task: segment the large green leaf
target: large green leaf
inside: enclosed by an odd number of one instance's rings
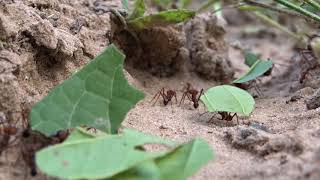
[[[233,83],[242,83],[247,82],[253,80],[262,75],[269,70],[273,66],[273,62],[270,60],[265,61],[263,60],[257,60],[251,67],[248,72],[239,78],[233,81]]]
[[[204,141],[200,139],[196,139],[188,143],[180,146],[171,151],[166,154],[156,158],[152,161],[150,160],[146,161],[135,167],[112,178],[112,180],[123,180],[121,179],[140,180],[183,180],[192,175],[197,171],[204,165],[213,158],[213,154],[211,149],[208,144]]]
[[[30,121],[32,129],[39,131],[47,135],[50,135],[57,131],[62,129],[73,128],[82,125],[87,125],[101,130],[107,132],[116,132],[128,111],[140,100],[144,97],[144,94],[129,85],[123,73],[123,66],[124,56],[114,45],[110,45],[105,51],[93,60],[81,70],[66,80],[60,85],[55,88],[41,101],[34,106],[30,114]]]
[[[158,26],[165,26],[182,22],[186,21],[195,16],[195,12],[190,10],[187,10],[182,9],[178,10],[170,10],[161,12],[138,18],[128,21],[129,26],[135,29],[140,29]]]
[[[145,11],[145,5],[144,0],[135,0],[134,7],[133,11],[130,13],[132,14],[130,14],[128,19],[130,20],[141,17],[144,15]]]
[[[253,110],[255,102],[252,96],[247,92],[239,88],[233,86],[227,85],[221,85],[223,86],[218,86],[211,88],[204,93],[205,94],[201,96],[201,101],[205,104],[208,109],[209,112],[216,112],[220,111],[225,112],[231,112],[243,114],[248,116]]]
[[[174,146],[176,143],[159,138],[147,135],[131,130],[125,130],[123,134],[119,135],[108,135],[94,138],[86,137],[82,139],[73,140],[66,141],[65,143],[53,146],[40,151],[36,155],[36,162],[40,170],[51,176],[58,177],[64,179],[98,179],[111,177],[117,174],[143,162],[160,156],[166,154],[167,151],[159,152],[148,152],[140,150],[136,148],[146,144],[156,144],[154,143]],[[78,129],[73,133],[79,133]]]

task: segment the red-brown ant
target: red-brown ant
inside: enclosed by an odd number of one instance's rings
[[[149,102],[151,102],[155,99],[156,99],[153,105],[155,105],[161,95],[162,99],[163,97],[163,103],[165,106],[171,101],[174,96],[177,103],[177,99],[176,92],[174,90],[170,90],[170,89],[165,92],[165,89],[163,88],[157,93],[156,93],[152,100]]]
[[[219,115],[221,115],[221,119],[219,120],[232,121],[234,117],[236,117],[237,121],[238,126],[239,124],[239,122],[237,113],[234,113],[232,116],[230,112],[218,112]],[[215,115],[214,114],[208,122],[212,122],[213,119]]]
[[[300,83],[303,83],[306,78],[306,77],[309,72],[310,71],[318,67],[319,65],[319,63],[317,59],[318,58],[316,54],[313,49],[313,43],[314,45],[314,46],[318,46],[314,43],[319,43],[319,36],[317,35],[311,35],[308,40],[308,44],[306,49],[300,49],[299,52],[301,55],[303,60],[303,64],[301,65],[307,66],[302,69],[301,72],[299,80]]]
[[[182,102],[184,102],[186,96],[190,101],[194,102],[193,103],[193,107],[195,108],[198,108],[199,106],[199,102],[200,98],[203,93],[203,89],[200,90],[200,94],[199,95],[199,91],[193,88],[192,87],[190,83],[187,83],[186,88],[185,86],[185,91],[184,91],[181,99],[179,104],[180,106]]]

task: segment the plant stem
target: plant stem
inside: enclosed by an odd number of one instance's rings
[[[267,16],[259,12],[254,12],[255,17],[256,16],[266,23],[267,23],[273,27],[276,28],[292,37],[300,41],[304,39],[300,36],[296,34],[289,30],[285,27],[280,24]]]
[[[243,0],[245,3],[249,5],[258,7],[271,10],[276,12],[286,14],[292,16],[293,16],[301,17],[306,18],[300,14],[293,11],[291,11],[286,9],[278,8],[278,7],[263,3],[254,1],[255,0]]]
[[[273,0],[276,1],[278,3],[283,5],[300,13],[318,22],[320,22],[320,16],[319,16],[304,9],[299,6],[296,5],[286,0]]]
[[[207,1],[201,5],[201,6],[197,11],[198,13],[203,11],[207,9],[215,3],[217,3],[215,2],[219,0],[209,0]]]
[[[318,10],[320,10],[320,5],[317,1],[311,0],[305,0],[303,1],[309,4]]]

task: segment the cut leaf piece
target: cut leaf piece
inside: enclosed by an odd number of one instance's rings
[[[174,180],[177,179],[185,179],[192,175],[196,172],[213,158],[213,153],[211,148],[204,140],[200,139],[196,139],[186,144],[182,145],[170,152],[164,156],[157,158],[155,161],[157,165],[161,172],[162,179]]]
[[[131,179],[138,180],[183,180],[192,175],[196,172],[213,158],[213,154],[212,150],[208,144],[204,141],[200,139],[196,139],[192,141],[182,145],[163,155],[152,160],[148,160],[127,171],[124,172],[111,178],[113,180]]]
[[[31,128],[47,135],[51,135],[59,130],[64,129],[73,128],[78,126],[85,125],[96,128],[108,133],[115,133],[118,129],[128,111],[140,100],[144,97],[143,93],[135,89],[129,85],[123,73],[123,66],[124,56],[114,45],[110,45],[105,51],[93,60],[81,70],[66,80],[60,85],[55,88],[41,101],[34,106],[30,114],[30,120]]]
[[[160,144],[171,145],[172,143],[163,139],[155,138],[133,130],[125,130],[123,135],[108,135],[95,138],[88,138],[86,137],[82,140],[71,141],[44,149],[36,154],[36,162],[41,171],[42,171],[49,175],[64,179],[97,179],[108,178],[127,170],[145,161],[153,159],[164,155],[169,151],[157,152],[148,152],[140,150],[136,148],[146,144]]]
[[[253,53],[248,50],[246,50],[244,51],[245,59],[245,64],[250,67],[255,64],[255,62],[260,58],[255,54]]]
[[[244,83],[253,80],[262,75],[269,70],[273,66],[273,62],[270,60],[266,61],[262,60],[257,60],[251,67],[248,72],[241,77],[232,82],[235,83]]]
[[[134,4],[134,8],[130,15],[129,14],[128,20],[130,20],[141,17],[144,15],[145,11],[145,5],[144,0],[135,0]]]
[[[201,96],[201,101],[205,104],[209,112],[219,112],[217,111],[227,112],[240,113],[240,114],[248,116],[253,110],[255,102],[252,96],[247,92],[239,88],[233,86],[227,85],[221,85],[223,86],[218,86],[211,88],[204,93],[205,94]]]
[[[186,21],[195,16],[195,12],[190,10],[185,10],[181,9],[179,10],[170,10],[157,13],[146,16],[145,16],[128,21],[129,26],[135,29],[140,29],[153,27],[158,26],[165,26],[173,24],[175,24]]]
[[[139,164],[134,167],[119,174],[111,178],[108,178],[108,180],[163,180],[163,178],[161,178],[161,173],[158,167],[154,161],[155,160],[148,160]]]

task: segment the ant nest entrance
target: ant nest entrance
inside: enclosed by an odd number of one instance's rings
[[[156,76],[163,77],[168,77],[172,76],[177,72],[181,71],[183,63],[188,56],[188,50],[184,48],[186,41],[185,37],[181,30],[177,28],[169,26],[170,27],[156,27],[144,29],[137,32],[131,33],[124,31],[114,32],[114,38],[115,42],[124,52],[127,55],[126,64],[135,68],[145,70]]]
[[[122,49],[127,56],[126,63],[132,67],[145,70],[156,76],[163,77],[169,77],[174,75],[178,72],[185,70],[193,70],[203,78],[223,82],[228,82],[234,77],[234,71],[228,57],[228,48],[224,38],[225,32],[222,26],[218,25],[218,21],[215,15],[209,13],[209,14],[200,15],[191,20],[187,23],[173,26],[147,28],[142,30],[129,32],[130,31],[118,27],[115,25],[113,26],[114,32],[112,36],[113,41]]]

